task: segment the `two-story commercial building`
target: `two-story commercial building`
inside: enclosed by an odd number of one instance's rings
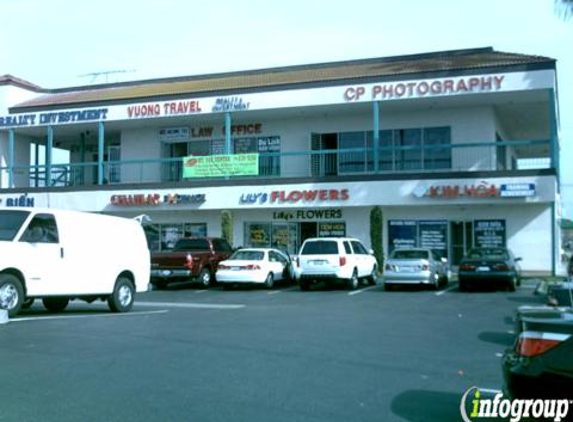
[[[233,241],[236,246],[281,246],[294,254],[304,239],[313,236],[353,235],[370,244],[370,217],[373,207],[382,207],[382,240],[386,253],[397,247],[415,245],[433,248],[456,264],[470,246],[505,245],[522,258],[524,271],[551,274],[559,270],[559,173],[558,104],[555,59],[503,52],[485,48],[216,74],[54,89],[45,89],[8,75],[0,77],[0,206],[24,205],[74,209],[126,216],[148,215],[147,229],[152,249],[168,248],[179,236],[194,234],[221,235],[222,212],[232,216]]]

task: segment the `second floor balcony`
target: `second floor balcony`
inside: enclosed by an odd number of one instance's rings
[[[110,185],[165,184],[184,183],[207,179],[211,181],[232,179],[238,182],[255,178],[274,179],[288,178],[309,179],[343,176],[404,175],[425,175],[433,173],[512,172],[535,169],[558,169],[555,148],[551,140],[521,140],[502,142],[471,142],[447,145],[436,145],[366,148],[327,149],[300,151],[262,152],[256,153],[257,167],[248,174],[228,174],[223,166],[207,177],[190,176],[183,170],[188,157],[156,158],[129,160],[110,160],[100,161],[6,166],[0,168],[1,188],[14,188],[18,189],[56,187],[87,187],[101,184]]]

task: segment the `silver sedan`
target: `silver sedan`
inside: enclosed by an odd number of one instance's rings
[[[393,285],[400,284],[415,284],[428,285],[436,290],[448,284],[448,267],[447,260],[439,256],[433,251],[429,249],[419,248],[395,249],[389,256],[384,268],[383,278],[385,289],[389,290]]]

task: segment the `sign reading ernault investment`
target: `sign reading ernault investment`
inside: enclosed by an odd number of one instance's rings
[[[259,171],[259,154],[230,154],[207,156],[191,156],[183,158],[183,178],[189,178],[217,177],[236,176],[243,176],[258,175]]]

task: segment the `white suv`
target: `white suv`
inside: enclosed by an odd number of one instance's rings
[[[360,279],[365,278],[375,285],[378,266],[372,251],[368,251],[359,240],[351,238],[311,238],[304,241],[298,254],[295,274],[301,290],[308,290],[311,284],[323,280],[334,280],[346,282],[351,290],[358,288]]]

